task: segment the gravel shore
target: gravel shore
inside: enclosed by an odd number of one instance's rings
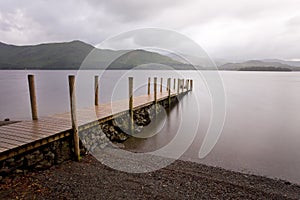
[[[180,161],[176,161],[167,167],[154,172],[137,174],[121,172],[110,168],[102,164],[91,155],[86,155],[80,162],[68,161],[60,165],[54,166],[48,170],[33,172],[28,172],[26,175],[20,174],[13,177],[7,177],[2,180],[0,191],[0,199],[214,199],[300,199],[300,186],[279,180],[275,180],[263,177],[233,172],[219,168],[211,167],[190,162]]]

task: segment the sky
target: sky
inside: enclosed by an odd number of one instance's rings
[[[253,0],[249,1],[241,0],[136,0],[54,0],[50,1],[42,0],[0,0],[0,41],[8,44],[22,45],[79,40],[95,45],[110,37],[131,30],[151,27],[172,30],[184,35],[196,42],[213,58],[234,59],[252,59],[275,58],[291,60],[300,60],[300,0]]]

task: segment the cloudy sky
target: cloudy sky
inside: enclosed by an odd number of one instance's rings
[[[0,0],[0,42],[20,45],[67,41],[78,39],[94,45],[99,43],[107,38],[132,29],[153,27],[173,30],[185,35],[196,42],[211,56],[216,58],[239,59],[277,58],[286,59],[300,59],[300,0],[253,0],[249,1],[241,0],[147,0],[66,0],[62,1],[54,0],[50,1],[42,0]]]

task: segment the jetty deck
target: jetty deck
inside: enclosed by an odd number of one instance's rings
[[[28,120],[6,125],[0,127],[0,161],[22,153],[70,135],[72,131],[71,112],[64,112],[66,113],[57,114],[46,117],[41,117],[37,120]],[[79,131],[84,129],[89,126],[93,126],[93,124],[109,120],[119,115],[123,114],[129,110],[128,99],[118,101],[80,109],[76,110]],[[154,104],[154,94],[150,94],[133,98],[133,110],[149,105]],[[157,102],[167,99],[169,96],[168,92],[157,92]],[[175,91],[171,91],[171,97],[178,95]]]

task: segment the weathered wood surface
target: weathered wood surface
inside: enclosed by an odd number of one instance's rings
[[[34,75],[28,75],[28,82],[29,88],[30,100],[31,106],[32,118],[33,120],[37,120],[38,118],[37,104],[36,97],[35,86],[35,82]]]
[[[80,156],[79,137],[78,133],[77,114],[76,104],[75,85],[75,76],[73,75],[71,75],[67,78],[69,78],[69,89],[70,101],[71,119],[73,135],[74,147],[75,158],[78,162],[80,160]]]
[[[39,141],[64,132],[70,132],[72,129],[71,116],[71,112],[66,112],[46,117],[41,117],[37,120],[19,122],[2,126],[0,126],[0,154],[2,154],[9,150],[21,147],[25,145]],[[77,110],[77,119],[79,128],[85,125],[99,120],[108,118],[121,113],[129,110],[128,102],[128,98],[124,100],[121,100],[110,103],[100,104],[97,106],[86,108],[81,108]],[[154,94],[149,94],[151,95],[147,95],[136,97],[134,97],[133,104],[133,110],[153,103],[154,101]],[[168,92],[164,92],[160,93],[157,93],[157,102],[168,98]],[[175,96],[177,94],[172,91],[171,96]]]

